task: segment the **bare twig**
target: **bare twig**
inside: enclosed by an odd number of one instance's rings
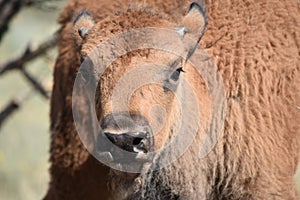
[[[32,97],[34,96],[35,92],[33,89],[26,92],[22,95],[18,95],[17,97],[12,98],[0,112],[0,129],[6,120],[14,113],[19,110],[24,103]]]
[[[4,74],[4,73],[14,69],[18,69],[24,76],[28,82],[32,85],[34,90],[40,93],[44,98],[49,99],[49,95],[46,89],[39,82],[36,78],[26,71],[24,64],[40,56],[45,53],[51,48],[55,46],[57,39],[57,35],[55,34],[52,36],[38,47],[34,49],[28,47],[21,57],[3,64],[0,64],[0,76]],[[18,110],[23,103],[27,98],[13,98],[3,109],[0,113],[0,128],[5,120],[11,116],[14,112]],[[32,91],[29,93],[31,94],[34,92]]]
[[[34,89],[42,95],[45,99],[49,99],[49,95],[45,88],[40,84],[38,80],[28,72],[24,69],[26,68],[21,68],[20,70],[28,82],[32,85]]]
[[[14,112],[20,107],[21,102],[17,101],[19,100],[13,99],[4,107],[4,108],[0,113],[0,129],[2,125],[5,120]]]
[[[19,58],[14,59],[4,63],[0,63],[0,76],[4,74],[9,71],[16,69],[20,71],[26,79],[31,85],[32,89],[24,95],[18,96],[16,98],[12,98],[0,111],[0,128],[1,128],[6,119],[7,119],[21,107],[27,99],[34,95],[37,92],[41,94],[45,99],[49,99],[49,93],[39,81],[31,74],[25,69],[25,64],[30,61],[35,59],[48,52],[48,50],[55,46],[57,42],[57,34],[55,34],[41,44],[35,48],[31,48],[29,44],[26,50]],[[0,0],[0,43],[2,42],[3,36],[7,31],[14,16],[16,16],[21,9],[26,6],[32,5],[41,6],[48,8],[48,6],[43,4],[48,1],[40,0]],[[55,0],[47,0],[50,1],[57,1]]]
[[[31,6],[31,5],[50,10],[56,9],[57,7],[56,5],[61,1],[59,0],[0,0],[0,43],[2,39],[4,34],[8,30],[10,22],[16,14],[20,11],[23,6]]]
[[[33,2],[30,0],[2,0],[0,3],[0,42],[4,34],[8,29],[9,23],[14,16],[19,12],[21,7],[25,5],[29,5]]]
[[[20,109],[26,101],[32,98],[36,93],[36,89],[31,89],[28,91],[11,99],[6,105],[0,112],[0,128],[1,130],[2,126],[7,119],[14,113]],[[45,87],[41,84],[41,85],[43,88]]]
[[[28,47],[26,51],[24,52],[22,56],[14,60],[12,60],[2,64],[0,64],[0,76],[4,74],[6,72],[15,69],[21,69],[25,63],[34,59],[43,54],[48,50],[56,45],[57,41],[57,33],[50,37],[50,38],[40,45],[35,49],[32,49]]]

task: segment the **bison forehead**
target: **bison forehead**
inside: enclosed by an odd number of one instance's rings
[[[166,18],[160,15],[156,15],[152,13],[137,11],[134,11],[120,15],[118,15],[109,17],[104,20],[97,23],[90,31],[86,39],[86,43],[82,47],[81,54],[87,55],[98,45],[103,41],[110,39],[114,35],[130,30],[148,27],[167,28],[174,28],[176,25],[172,22],[171,22]]]

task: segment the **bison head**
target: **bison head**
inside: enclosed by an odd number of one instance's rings
[[[208,127],[211,103],[205,82],[195,68],[189,61],[196,49],[206,27],[206,18],[202,4],[192,3],[188,12],[181,20],[173,20],[149,10],[132,10],[103,19],[96,23],[93,19],[92,14],[86,11],[79,13],[74,22],[73,26],[75,43],[80,50],[82,64],[75,82],[73,101],[89,103],[89,109],[82,120],[82,113],[77,113],[76,108],[80,104],[73,103],[75,121],[81,121],[76,124],[81,137],[89,150],[102,162],[116,169],[131,172],[140,172],[144,163],[152,160],[156,154],[168,148],[174,158],[180,156],[187,147],[201,131]]]

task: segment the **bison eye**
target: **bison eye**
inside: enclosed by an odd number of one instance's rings
[[[177,70],[173,72],[170,78],[174,81],[177,81],[179,78],[181,72],[185,72],[184,71],[182,67],[177,68],[179,69],[175,69]]]

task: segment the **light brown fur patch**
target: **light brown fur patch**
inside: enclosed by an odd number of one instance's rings
[[[242,1],[234,0],[218,1],[206,0],[206,8],[209,24],[201,44],[211,56],[223,77],[228,103],[225,130],[213,151],[204,159],[198,160],[199,144],[195,143],[180,159],[166,169],[152,173],[153,180],[149,180],[148,184],[158,188],[165,185],[170,186],[173,193],[185,199],[298,199],[293,178],[300,158],[299,105],[299,79],[300,63],[299,59],[300,35],[300,8],[298,0],[250,0]],[[133,184],[130,179],[114,190],[107,186],[115,183],[109,173],[109,169],[98,162],[84,148],[76,132],[72,116],[72,88],[80,62],[80,54],[72,36],[72,20],[79,11],[85,9],[91,12],[97,24],[97,35],[106,36],[93,40],[93,32],[89,36],[91,40],[82,52],[87,54],[92,48],[118,31],[147,26],[170,26],[178,23],[186,12],[190,2],[176,1],[107,1],[71,0],[59,19],[62,26],[60,33],[59,51],[54,74],[54,85],[51,103],[51,170],[51,181],[49,190],[45,199],[108,199],[123,191],[132,191]],[[138,21],[150,15],[136,8],[140,6],[153,7],[156,11],[143,25]],[[126,17],[118,26],[112,20],[125,11]],[[132,7],[135,12],[126,12],[128,7]],[[88,106],[82,104],[82,114]],[[200,90],[205,91],[200,85],[194,87]]]

